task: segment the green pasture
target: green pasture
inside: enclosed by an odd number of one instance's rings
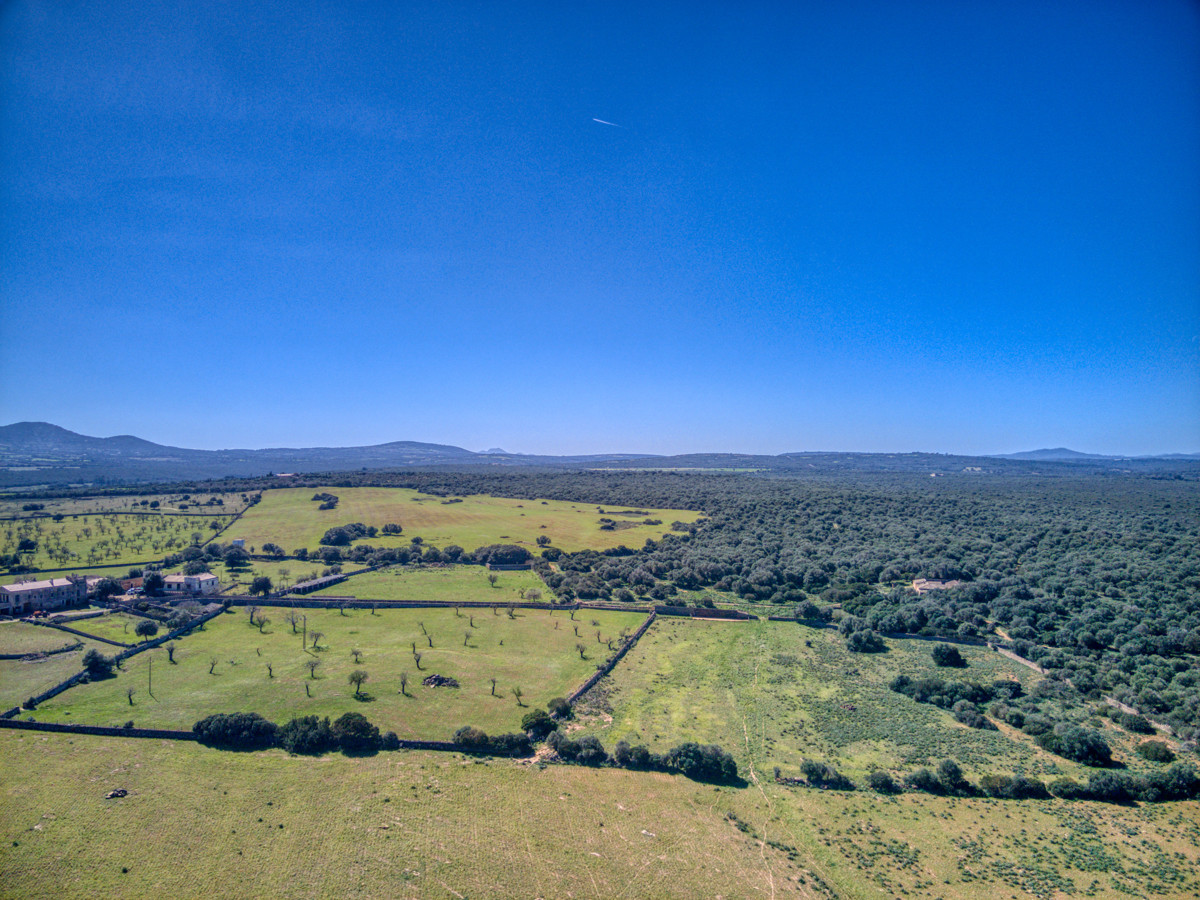
[[[10,769],[42,774],[0,781],[0,856],[5,896],[28,898],[140,898],[197,895],[216,898],[496,898],[529,897],[727,898],[789,896],[808,898],[940,897],[946,900],[1046,900],[1065,896],[1191,898],[1200,890],[1200,804],[1194,802],[1126,808],[1084,803],[966,800],[907,794],[898,798],[783,788],[762,779],[743,788],[713,788],[679,776],[468,758],[455,754],[401,751],[366,757],[293,758],[277,750],[258,753],[222,752],[180,742],[0,731],[0,755]],[[104,799],[116,787],[129,791],[124,799]]]
[[[452,608],[365,610],[294,610],[307,619],[307,633],[323,632],[318,650],[302,646],[303,633],[293,633],[289,607],[264,607],[262,611],[271,622],[261,631],[250,624],[248,608],[235,608],[179,641],[173,666],[161,647],[129,658],[114,678],[72,688],[37,709],[39,720],[118,725],[132,718],[139,726],[189,729],[198,719],[215,712],[257,712],[279,723],[300,715],[337,716],[348,711],[362,712],[383,730],[395,730],[401,737],[449,739],[458,727],[470,724],[495,733],[518,730],[523,713],[577,687],[611,652],[595,635],[616,639],[623,629],[634,630],[645,617],[635,613],[579,611],[574,622],[564,610],[517,610],[513,619],[503,611],[464,610],[458,618]],[[420,680],[435,673],[458,679],[461,688],[427,688]],[[347,676],[359,668],[370,675],[358,700]],[[408,695],[400,694],[400,674],[409,673]],[[411,653],[414,642],[422,656],[419,670]],[[518,705],[511,689],[522,688],[524,707]],[[314,679],[305,663],[319,660]],[[361,661],[356,663],[350,651],[362,649]],[[575,644],[583,644],[585,659],[581,659]],[[491,692],[492,677],[497,679],[495,697]],[[126,693],[135,690],[132,705]],[[432,642],[422,633],[423,622]]]
[[[95,648],[104,653],[116,652],[118,648],[85,639],[78,639],[82,645],[78,650],[34,659],[0,660],[0,711],[24,703],[30,696],[36,696],[82,670],[82,656],[88,649]],[[73,635],[44,628],[53,647],[60,647],[77,639]],[[4,625],[0,630],[12,626]],[[23,652],[16,650],[4,652]]]
[[[25,564],[41,569],[62,569],[70,571],[72,566],[125,566],[163,557],[181,550],[194,542],[208,540],[214,533],[214,525],[220,528],[230,521],[231,516],[140,516],[113,514],[95,514],[66,518],[59,522],[44,518],[0,522],[0,554],[15,554],[22,539],[36,540],[36,551],[21,555]],[[33,578],[44,577],[39,574],[26,576]]]
[[[887,641],[889,653],[852,655],[837,632],[785,622],[724,623],[660,617],[589,701],[587,727],[610,746],[623,739],[661,750],[686,739],[723,745],[741,760],[769,773],[778,765],[785,775],[796,776],[805,758],[831,762],[853,778],[879,767],[903,773],[953,757],[971,777],[1019,770],[1045,778],[1060,773],[1078,775],[1081,767],[1040,751],[1032,741],[1016,732],[972,730],[956,722],[950,713],[892,692],[887,685],[899,673],[915,676],[937,673],[944,679],[989,681],[1012,676],[1029,687],[1041,676],[985,648],[961,647],[970,665],[966,670],[936,669],[930,657],[931,643],[917,640]]]
[[[308,595],[314,598],[325,596],[350,596],[367,599],[401,601],[475,602],[499,602],[521,601],[524,591],[540,590],[544,602],[552,602],[554,595],[535,572],[529,571],[489,572],[485,567],[470,565],[455,565],[443,567],[415,567],[394,566],[352,577],[348,580]],[[494,587],[488,580],[489,573],[497,578]]]
[[[93,636],[130,645],[138,644],[142,639],[137,636],[135,630],[139,621],[147,621],[143,617],[119,612],[114,612],[98,617],[70,623],[70,627]],[[164,632],[166,626],[160,625],[159,635]]]
[[[379,527],[392,523],[403,526],[403,534],[396,536],[379,535],[364,541],[374,547],[404,547],[416,536],[439,548],[457,544],[469,551],[492,543],[517,543],[537,552],[537,537],[548,536],[554,546],[570,552],[587,548],[602,549],[619,546],[641,547],[647,538],[657,539],[669,532],[672,521],[692,522],[701,515],[696,511],[611,507],[551,500],[498,498],[482,495],[462,497],[460,502],[399,488],[323,488],[271,490],[264,492],[262,501],[248,510],[226,536],[245,539],[247,546],[259,548],[268,541],[279,545],[288,553],[299,547],[316,550],[326,529],[353,522]],[[320,491],[335,494],[340,499],[337,508],[323,511],[311,498]],[[619,523],[615,530],[601,530],[601,517]],[[663,524],[655,526],[639,524],[646,518],[659,519]]]
[[[55,629],[14,620],[0,622],[0,654],[29,653],[44,652],[77,642],[76,636]]]
[[[202,492],[193,494],[174,493],[160,494],[150,493],[130,496],[114,495],[50,498],[36,500],[0,498],[0,518],[64,515],[79,515],[105,513],[124,513],[137,512],[153,514],[174,513],[216,513],[235,514],[248,505],[239,493]],[[25,511],[22,507],[31,503],[40,504],[45,508],[35,512]],[[149,509],[149,502],[159,502],[158,509]],[[220,505],[210,502],[220,500]]]

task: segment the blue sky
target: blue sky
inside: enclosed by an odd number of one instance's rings
[[[43,419],[90,435],[129,434],[193,448],[350,445],[408,439],[546,453],[824,450],[1002,452],[1058,445],[1105,453],[1200,452],[1200,6],[1183,0],[989,2],[569,3],[35,3],[16,0],[0,13],[0,422]]]

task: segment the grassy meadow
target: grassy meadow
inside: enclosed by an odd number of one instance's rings
[[[88,497],[47,498],[38,500],[0,498],[0,518],[63,515],[86,515],[102,513],[125,513],[136,512],[153,514],[176,513],[216,513],[235,514],[248,506],[246,494],[215,492],[202,492],[197,494],[169,493],[150,493],[139,495],[103,495]],[[22,508],[33,501],[44,509],[31,512]],[[159,508],[149,509],[150,502],[159,502]]]
[[[744,788],[718,788],[663,774],[471,759],[455,754],[401,752],[365,757],[290,758],[281,751],[230,753],[177,742],[0,731],[0,754],[13,769],[53,772],[54,778],[8,778],[0,786],[0,857],[4,896],[27,898],[136,898],[179,896],[234,897],[324,898],[699,897],[871,898],[908,896],[960,900],[1144,896],[1190,899],[1200,888],[1200,805],[1194,802],[1126,808],[1087,803],[1015,802],[790,790],[763,781]],[[115,787],[130,792],[120,800],[103,799]]]
[[[2,622],[0,626],[0,653],[27,653],[56,649],[78,641],[82,646],[77,650],[34,659],[0,660],[0,710],[11,708],[53,687],[82,669],[82,656],[88,649],[95,648],[104,653],[113,653],[117,648],[97,642],[78,638],[65,632],[19,622]]]
[[[452,608],[365,610],[296,610],[307,619],[307,633],[322,632],[318,650],[302,646],[303,633],[293,633],[287,607],[263,607],[270,622],[262,631],[250,624],[247,608],[234,608],[178,642],[173,665],[162,647],[131,657],[113,679],[77,686],[37,708],[38,720],[110,725],[132,720],[139,726],[188,729],[199,719],[214,712],[257,712],[280,724],[297,715],[337,716],[348,711],[362,712],[379,727],[409,738],[448,739],[459,726],[471,724],[493,733],[518,730],[523,713],[580,685],[611,652],[594,635],[615,639],[623,629],[634,630],[645,617],[634,612],[580,611],[573,622],[566,611],[517,610],[514,618],[485,609],[456,614]],[[420,680],[433,673],[457,678],[461,688],[428,688]],[[348,681],[350,672],[362,669],[370,676],[359,699]],[[408,695],[400,694],[400,674],[409,674]],[[511,689],[522,688],[525,707],[519,707]],[[414,642],[422,656],[419,670],[411,653]],[[306,664],[319,662],[314,678]],[[350,651],[363,651],[358,663]],[[585,645],[582,660],[575,644]],[[498,679],[493,697],[491,677]],[[135,690],[132,705],[126,691]]]
[[[1029,690],[1041,675],[985,648],[961,647],[970,665],[966,670],[936,669],[930,657],[931,642],[889,639],[887,654],[851,654],[837,632],[784,622],[722,623],[660,617],[617,669],[586,699],[584,725],[609,747],[622,739],[661,750],[685,740],[722,744],[744,764],[769,773],[778,765],[785,776],[797,776],[805,758],[829,762],[855,779],[877,768],[903,773],[953,757],[972,779],[987,773],[1010,774],[1016,770],[1045,779],[1061,774],[1086,777],[1087,769],[1041,750],[1031,739],[1007,727],[1002,731],[973,730],[955,721],[951,713],[892,692],[887,685],[898,673],[917,677],[936,673],[946,680],[974,680],[987,683],[999,678],[1016,678]],[[1109,726],[1108,735],[1118,758],[1129,748],[1125,736]]]
[[[331,596],[351,596],[364,599],[399,601],[480,602],[499,602],[520,601],[526,590],[540,590],[543,601],[550,602],[555,595],[533,571],[495,572],[496,582],[494,586],[488,581],[489,572],[484,567],[471,565],[455,565],[443,567],[421,567],[395,566],[362,574],[340,583],[306,595],[315,599]]]
[[[364,541],[375,547],[407,546],[416,535],[437,548],[457,544],[469,551],[493,543],[517,543],[535,551],[538,536],[548,536],[554,546],[569,551],[611,548],[622,544],[640,548],[648,537],[657,539],[669,531],[672,521],[693,522],[701,513],[681,510],[607,508],[552,500],[497,498],[483,495],[458,498],[443,498],[399,488],[298,488],[265,491],[261,502],[249,509],[227,536],[245,539],[248,547],[274,542],[290,553],[301,546],[314,551],[326,529],[355,521],[378,527],[391,523],[402,525],[404,534],[393,536],[379,535]],[[311,498],[320,491],[335,494],[340,499],[336,509],[322,510]],[[620,524],[614,531],[602,530],[602,516]],[[662,524],[654,526],[639,524],[648,518],[661,520]]]

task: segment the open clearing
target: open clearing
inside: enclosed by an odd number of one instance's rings
[[[647,538],[657,539],[669,532],[672,521],[694,522],[701,513],[683,510],[611,508],[552,500],[499,498],[482,495],[448,499],[399,488],[324,488],[266,490],[261,502],[249,509],[227,536],[231,538],[244,538],[249,548],[273,541],[289,553],[301,546],[315,552],[326,529],[354,522],[380,527],[392,523],[402,525],[403,534],[395,536],[381,535],[358,542],[381,548],[407,546],[412,537],[421,537],[425,542],[441,548],[456,544],[469,551],[494,543],[516,543],[535,553],[537,537],[548,536],[553,546],[571,552],[587,548],[602,549],[619,546],[641,547]],[[324,491],[339,497],[337,508],[321,511],[311,497]],[[603,530],[601,517],[618,523],[614,530]],[[662,520],[660,525],[640,525],[646,518]]]
[[[186,743],[0,731],[0,753],[13,770],[54,772],[54,778],[8,778],[0,789],[0,854],[5,896],[28,898],[135,898],[170,896],[243,897],[317,898],[710,897],[868,898],[903,895],[978,900],[1076,895],[1192,897],[1199,890],[1200,805],[1194,802],[1127,809],[1088,803],[1027,803],[786,790],[778,787],[714,788],[677,776],[563,766],[538,767],[506,760],[476,761],[453,754],[402,752],[365,757],[288,758],[283,752],[225,753]],[[122,800],[103,799],[115,787],[130,791]]]
[[[216,712],[257,712],[280,724],[299,715],[337,716],[348,711],[360,711],[383,730],[395,730],[400,737],[448,740],[459,726],[474,725],[494,734],[518,730],[523,713],[579,686],[611,652],[595,635],[616,639],[622,630],[634,630],[645,618],[637,613],[582,610],[572,622],[566,610],[516,610],[512,619],[502,610],[463,610],[460,619],[452,608],[365,610],[295,610],[307,619],[307,633],[323,632],[318,651],[301,648],[302,633],[293,633],[287,607],[263,607],[270,624],[261,632],[250,624],[247,608],[235,608],[179,641],[173,666],[162,647],[133,656],[113,679],[77,686],[37,708],[38,720],[112,725],[133,719],[138,726],[189,729],[199,719]],[[424,687],[420,680],[434,673],[458,679],[459,689]],[[361,699],[356,699],[347,676],[358,668],[370,674]],[[409,673],[408,697],[400,693],[400,673]],[[518,706],[512,688],[522,688],[525,707]],[[423,659],[418,670],[411,651],[414,642]],[[305,664],[319,661],[315,679]],[[351,650],[362,649],[361,662],[356,663]],[[575,644],[584,644],[586,659],[581,659]],[[492,677],[497,678],[496,697],[491,692]],[[131,687],[135,692],[132,705],[126,693]],[[422,622],[434,644],[422,633]]]
[[[148,493],[140,495],[104,495],[89,497],[46,498],[35,501],[24,499],[0,499],[0,518],[15,517],[23,518],[102,513],[137,513],[155,515],[176,513],[221,514],[233,514],[247,506],[248,495],[236,493],[202,492],[197,494],[174,493]],[[27,511],[22,508],[32,502],[41,506],[41,510]],[[148,504],[156,502],[160,505],[152,510]]]
[[[986,684],[997,678],[1016,678],[1029,688],[1041,677],[1029,669],[984,648],[960,647],[970,664],[968,669],[936,669],[930,657],[931,642],[889,639],[887,654],[853,654],[845,650],[843,637],[828,629],[815,629],[788,622],[719,623],[660,617],[622,662],[587,698],[585,725],[609,747],[622,739],[660,751],[683,740],[723,744],[745,765],[770,773],[778,765],[786,776],[798,776],[800,763],[810,758],[833,763],[844,773],[857,779],[876,767],[904,773],[954,757],[971,779],[987,773],[1010,774],[1016,769],[1043,779],[1061,774],[1086,778],[1087,769],[1042,751],[1023,734],[966,728],[948,712],[892,692],[887,685],[897,674],[936,675],[947,680],[975,680]],[[1120,757],[1124,738],[1110,728],[1109,739]]]
[[[555,595],[533,571],[495,572],[496,583],[493,587],[488,580],[489,573],[484,567],[469,565],[454,566],[417,568],[405,566],[395,566],[363,574],[307,595],[315,599],[331,596],[350,596],[367,599],[398,601],[483,602],[501,603],[521,600],[523,591],[541,590],[542,599],[549,602]]]

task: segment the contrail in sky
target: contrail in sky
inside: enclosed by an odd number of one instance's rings
[[[597,118],[593,118],[592,121],[597,123],[619,128],[624,128],[626,127],[615,123],[610,122]]]

